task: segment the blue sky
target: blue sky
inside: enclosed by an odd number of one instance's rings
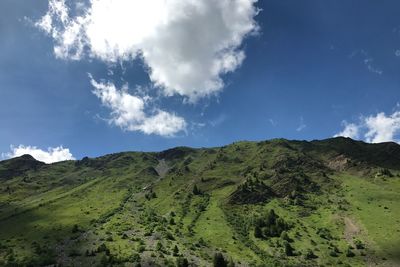
[[[370,142],[399,141],[400,129],[400,22],[398,1],[330,1],[308,0],[222,1],[204,0],[202,6],[193,6],[172,0],[167,6],[133,6],[127,2],[105,16],[101,5],[93,6],[91,1],[83,2],[54,0],[46,1],[2,0],[0,5],[0,152],[5,158],[31,151],[48,162],[132,150],[157,151],[176,146],[206,147],[223,145],[240,140],[261,140],[281,137],[291,139],[320,139],[341,135]],[[83,33],[78,34],[69,32],[75,24]],[[99,41],[102,37],[111,47],[103,47]],[[63,10],[67,10],[68,18],[63,20],[61,16]],[[46,13],[52,24],[45,23]],[[161,15],[167,23],[157,21]],[[79,25],[77,16],[83,18]],[[210,73],[210,66],[217,69]]]

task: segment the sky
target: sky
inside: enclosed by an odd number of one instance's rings
[[[80,1],[58,0],[1,0],[0,5],[0,153],[2,159],[28,154],[47,163],[124,151],[158,151],[177,146],[204,147],[222,146],[240,140],[263,140],[275,138],[310,140],[344,136],[372,143],[392,141],[400,143],[400,2],[396,0],[375,1],[351,0],[326,1],[314,0],[184,0],[131,1],[127,0],[84,0]]]

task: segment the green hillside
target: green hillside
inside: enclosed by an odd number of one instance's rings
[[[400,146],[394,143],[368,144],[346,138],[334,138],[320,141],[290,141],[281,139],[259,142],[238,142],[224,147],[195,149],[180,147],[156,153],[128,152],[45,165],[28,155],[0,162],[0,266],[212,266],[216,262],[217,266],[400,266]]]

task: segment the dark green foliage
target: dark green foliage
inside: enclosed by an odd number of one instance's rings
[[[265,185],[264,182],[257,179],[250,179],[252,178],[246,180],[243,184],[239,185],[236,191],[231,194],[229,200],[231,204],[252,204],[265,202],[270,199],[276,196],[276,195],[269,186]]]
[[[72,233],[76,233],[79,232],[79,228],[77,224],[75,224],[72,229],[72,231],[71,229]]]
[[[195,184],[192,191],[194,195],[200,195],[202,193],[198,188],[196,184]]]
[[[159,251],[164,251],[164,248],[161,242],[159,240],[156,245],[156,250]]]
[[[293,241],[289,236],[286,231],[283,231],[280,236],[282,240],[284,240],[289,242],[293,242]]]
[[[354,241],[354,245],[355,245],[357,249],[365,249],[365,245],[364,244],[361,240],[357,239],[355,240]]]
[[[32,243],[32,246],[34,253],[38,256],[33,259],[32,258],[31,264],[41,266],[54,264],[56,261],[56,255],[54,249],[50,247],[43,245],[41,245],[36,241]],[[8,255],[13,255],[13,253],[9,251]]]
[[[288,224],[281,218],[277,215],[273,209],[272,209],[263,216],[255,219],[255,236],[257,237],[262,238],[275,237],[279,237],[282,233],[282,232],[287,230],[290,228]],[[256,230],[257,232],[257,236],[256,235]],[[261,229],[261,233],[260,235],[260,231]]]
[[[214,254],[213,262],[213,266],[216,267],[227,267],[227,263],[224,257],[221,253],[218,252]]]
[[[346,257],[354,257],[355,255],[355,254],[350,247],[349,247],[346,252]]]
[[[147,193],[146,192],[145,197],[148,201],[149,200],[156,198],[157,198],[157,196],[155,192],[153,191],[151,191]]]
[[[325,239],[330,240],[332,239],[332,236],[329,230],[330,229],[324,228],[320,228],[317,230],[317,234],[321,237]]]
[[[178,257],[176,261],[176,267],[188,267],[189,265],[189,263],[187,259],[183,257]]]
[[[380,170],[379,175],[390,177],[394,177],[393,176],[392,172],[388,169],[386,168],[384,168]]]
[[[102,243],[97,249],[97,251],[98,253],[103,252],[107,255],[110,255],[110,252],[109,248],[105,245],[107,244]]]
[[[311,249],[308,249],[306,252],[305,256],[304,254],[305,259],[309,260],[312,259],[318,258]]]
[[[101,258],[100,263],[101,266],[105,267],[109,266],[109,257],[105,255],[104,254]]]
[[[172,252],[173,254],[173,256],[178,256],[179,254],[179,250],[177,246],[175,245]]]
[[[129,261],[132,262],[140,262],[141,258],[139,254],[138,253],[134,253],[134,254],[130,256]]]
[[[254,236],[257,238],[261,238],[263,237],[262,228],[258,225],[256,225],[254,229]]]
[[[338,257],[338,255],[336,251],[332,250],[333,251],[330,251],[329,255],[332,257]]]
[[[289,242],[285,241],[283,243],[285,254],[288,256],[292,256],[296,255],[294,253],[294,249]]]
[[[227,264],[227,267],[235,267],[235,264],[232,258],[230,258]]]

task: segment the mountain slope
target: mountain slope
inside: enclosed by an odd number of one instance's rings
[[[211,266],[215,253],[221,253],[225,259],[238,266],[366,266],[395,266],[400,264],[399,235],[387,233],[400,233],[400,146],[394,143],[368,144],[345,138],[334,138],[312,142],[278,139],[260,142],[238,142],[224,147],[195,149],[180,147],[156,153],[132,152],[118,153],[92,159],[87,158],[77,161],[68,161],[47,165],[27,156],[0,162],[0,265],[21,265],[42,266],[56,264],[63,266],[136,266],[185,266],[185,259],[193,266]]]

